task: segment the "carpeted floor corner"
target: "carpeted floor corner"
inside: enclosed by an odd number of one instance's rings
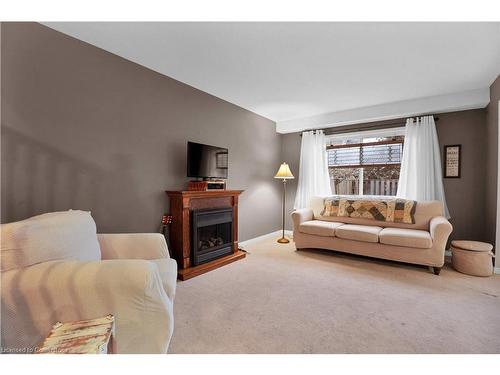
[[[271,238],[249,246],[247,258],[184,282],[178,282],[176,298],[174,305],[175,327],[169,353],[500,353],[500,275],[482,279],[461,274],[448,267],[443,268],[440,276],[433,275],[427,268],[317,250],[296,251],[293,244],[279,245]]]

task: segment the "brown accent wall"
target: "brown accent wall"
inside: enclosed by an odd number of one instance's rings
[[[485,218],[486,160],[485,148],[486,130],[486,111],[482,109],[454,112],[438,115],[440,119],[436,124],[440,146],[442,162],[444,157],[443,155],[444,145],[461,144],[461,178],[443,178],[446,198],[451,217],[450,221],[453,225],[454,229],[450,239],[466,239],[483,241],[487,239],[485,228],[486,216]]]
[[[495,243],[497,208],[497,185],[498,163],[498,133],[499,129],[498,118],[498,110],[499,112],[498,102],[500,99],[500,77],[499,75],[490,87],[490,102],[486,109],[487,110],[486,135],[486,169],[485,173],[486,181],[486,238],[490,243]]]
[[[35,23],[3,23],[1,32],[2,44],[1,68],[2,80],[1,95],[2,179],[1,183],[2,223],[18,220],[49,211],[73,209],[91,210],[100,232],[157,232],[162,214],[169,211],[165,191],[186,188],[186,142],[190,140],[229,148],[229,188],[246,190],[240,198],[240,241],[279,229],[281,224],[281,185],[272,178],[281,161],[281,136],[275,132],[275,123],[239,107],[100,49]]]
[[[483,240],[487,238],[485,230],[485,187],[486,181],[485,177],[486,171],[485,163],[486,159],[485,147],[486,127],[486,111],[482,109],[453,112],[439,115],[439,120],[436,124],[441,149],[443,153],[443,146],[451,144],[462,144],[462,166],[460,179],[444,179],[444,185],[447,202],[452,218],[454,228],[452,239],[465,238],[463,239]],[[283,160],[288,162],[293,172],[298,178],[300,154],[300,144],[301,140],[300,133],[284,134],[282,146]],[[297,183],[297,179],[289,185],[289,194],[287,202],[289,214],[292,210]],[[292,229],[291,221],[288,216],[287,228]],[[404,118],[400,122],[404,125]]]

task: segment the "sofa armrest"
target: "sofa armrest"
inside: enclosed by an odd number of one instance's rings
[[[294,226],[294,231],[298,230],[299,225],[304,222],[308,221],[313,220],[313,210],[310,208],[302,208],[304,209],[295,210],[292,214],[292,218]]]
[[[434,246],[435,247],[439,248],[444,250],[446,248],[446,244],[451,233],[453,229],[452,225],[446,218],[442,216],[438,216],[431,219],[430,224],[430,234],[433,240]]]
[[[139,259],[150,260],[155,259],[170,258],[166,241],[164,236],[159,233],[129,233],[125,234],[98,234],[98,239],[101,251],[101,257],[103,260],[108,259]]]
[[[108,260],[87,262],[77,261],[51,261],[20,269],[3,272],[1,276],[2,288],[2,346],[13,348],[33,347],[41,343],[57,321],[66,322],[96,318],[111,314],[115,315],[117,353],[165,353],[173,331],[173,306],[165,291],[156,265],[152,262],[144,260]]]

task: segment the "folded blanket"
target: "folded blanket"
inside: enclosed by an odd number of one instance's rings
[[[321,216],[344,217],[370,219],[380,221],[399,223],[414,224],[415,220],[414,216],[417,203],[416,201],[398,198],[384,197],[340,196],[332,196],[324,200],[324,209]]]

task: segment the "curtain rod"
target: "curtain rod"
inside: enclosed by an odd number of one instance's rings
[[[340,134],[344,133],[360,131],[369,130],[378,130],[387,129],[405,126],[407,119],[414,119],[417,117],[409,117],[404,119],[400,119],[396,121],[391,122],[379,123],[372,123],[358,124],[346,125],[332,128],[320,129],[312,129],[307,131],[314,131],[323,130],[326,135]],[[435,116],[434,117],[435,122],[439,121],[439,117]],[[300,135],[302,137],[302,131]]]

